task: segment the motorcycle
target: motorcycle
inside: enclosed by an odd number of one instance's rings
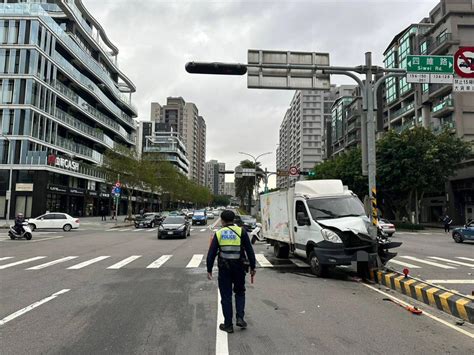
[[[27,240],[31,240],[32,238],[32,231],[30,227],[27,222],[23,222],[22,225],[23,229],[22,233],[18,233],[15,229],[14,226],[10,226],[8,233],[9,236],[12,240],[24,238]]]
[[[255,244],[256,241],[265,241],[265,239],[262,234],[261,229],[262,229],[262,225],[259,223],[257,223],[256,226],[249,236],[252,244]]]

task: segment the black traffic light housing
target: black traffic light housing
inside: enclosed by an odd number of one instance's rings
[[[186,72],[193,74],[204,74],[227,75],[243,75],[247,73],[247,67],[242,64],[234,64],[215,62],[188,62],[185,66]]]

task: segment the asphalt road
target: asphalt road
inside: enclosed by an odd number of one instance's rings
[[[399,241],[403,242],[402,246],[397,250],[398,254],[394,261],[389,263],[389,266],[400,271],[407,267],[412,275],[442,286],[447,288],[456,290],[467,295],[471,295],[474,290],[474,242],[455,243],[451,235],[443,232],[444,231],[435,231],[409,232],[397,232],[391,239],[394,241]]]
[[[255,283],[247,285],[246,318],[250,327],[228,335],[216,330],[219,315],[217,281],[207,281],[204,260],[212,231],[201,227],[194,227],[189,239],[157,240],[155,231],[127,229],[107,231],[80,231],[49,233],[33,236],[35,242],[0,240],[0,354],[300,354],[398,354],[403,353],[466,354],[473,353],[474,329],[471,325],[455,326],[455,319],[421,304],[422,309],[436,316],[438,321],[426,315],[415,316],[394,304],[383,300],[384,296],[378,290],[405,299],[394,292],[370,287],[354,280],[346,270],[340,269],[329,279],[319,279],[310,274],[302,260],[278,260],[273,257],[270,248],[264,243],[254,246],[260,257]]]

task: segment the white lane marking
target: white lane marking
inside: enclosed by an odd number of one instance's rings
[[[426,281],[432,283],[447,284],[474,284],[474,280],[472,279],[457,280],[453,279],[455,280],[428,280]]]
[[[471,264],[454,260],[447,259],[439,257],[434,257],[432,256],[428,258],[444,261],[450,263],[464,266],[473,267],[474,269],[474,264]]]
[[[74,259],[78,257],[79,256],[69,256],[67,257],[61,258],[53,261],[35,266],[33,267],[25,269],[28,270],[37,270],[45,268],[52,265],[59,264],[59,263]]]
[[[206,231],[206,229],[201,229],[200,232],[202,232]]]
[[[200,264],[203,258],[203,254],[195,254],[190,261],[186,267],[187,268],[192,268],[199,267]]]
[[[430,261],[425,260],[410,256],[399,256],[402,258],[408,259],[414,261],[415,261],[426,264],[441,268],[446,269],[456,269],[456,267],[448,266]]]
[[[152,232],[157,230],[159,228],[153,228],[146,231],[147,232]]]
[[[160,267],[173,256],[171,255],[163,255],[158,259],[153,262],[146,267],[147,268],[158,268]]]
[[[130,231],[133,229],[127,228],[118,230],[120,232]]]
[[[100,256],[96,258],[94,258],[89,260],[72,266],[66,269],[76,270],[87,266],[105,259],[109,258],[111,256]]]
[[[2,265],[0,266],[0,270],[4,269],[18,265],[41,259],[46,258],[46,256],[39,256],[35,257],[19,261],[8,264]]]
[[[30,305],[0,320],[0,326],[1,326],[18,317],[40,306],[41,305],[54,299],[58,296],[65,293],[70,291],[70,289],[64,289],[55,293],[50,296],[45,298]]]
[[[263,254],[255,254],[255,257],[257,261],[261,267],[273,267],[273,265],[267,260]]]
[[[0,257],[0,261],[5,260],[11,259],[14,257]]]
[[[218,296],[217,299],[218,303],[217,312],[216,337],[216,355],[229,355],[228,344],[228,333],[219,329],[219,325],[224,323],[224,319],[222,311],[221,298],[220,293],[218,288],[217,292]]]
[[[474,261],[474,259],[473,258],[463,257],[456,257],[456,258],[469,261]]]
[[[392,263],[407,267],[409,267],[413,269],[418,269],[422,267],[418,266],[405,262],[392,259],[388,261],[391,263]]]
[[[64,238],[64,236],[54,236],[50,237],[45,237],[41,239],[35,239],[33,238],[34,239],[27,242],[29,243],[39,242],[55,239]]]
[[[135,228],[137,229],[133,230],[133,232],[138,232],[142,230],[139,228]]]
[[[114,228],[112,228],[105,231],[106,232],[110,232],[115,231],[118,229]]]
[[[309,265],[305,262],[301,260],[294,258],[290,258],[290,261],[294,264],[299,267],[309,267]]]
[[[133,255],[119,262],[108,267],[106,268],[109,269],[119,269],[137,259],[141,257],[141,255]]]
[[[53,232],[34,232],[34,235],[40,235],[51,234],[55,234],[59,232],[51,231]]]
[[[456,326],[433,315],[423,309],[423,314],[436,321],[448,327],[469,337],[474,339],[474,334],[467,331],[466,331],[458,326]],[[400,299],[395,297],[392,295],[382,291],[370,285],[363,283],[361,284],[387,297],[395,300],[405,306],[410,306],[409,304],[405,302]]]
[[[220,221],[220,218],[219,218],[207,228],[211,229],[209,230],[213,230]]]

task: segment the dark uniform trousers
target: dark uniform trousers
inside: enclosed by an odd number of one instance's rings
[[[240,260],[229,260],[222,263],[219,267],[218,284],[221,297],[221,301],[224,317],[224,323],[227,327],[232,324],[232,315],[233,311],[232,304],[232,290],[235,294],[236,317],[244,319],[245,299],[245,270]]]

